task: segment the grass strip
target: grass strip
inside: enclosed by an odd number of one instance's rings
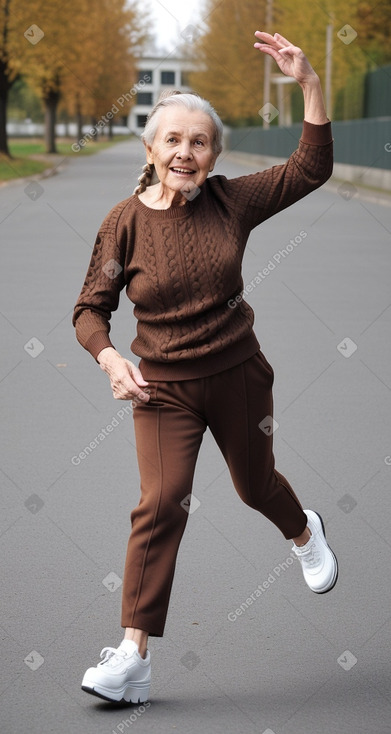
[[[68,139],[60,139],[56,144],[57,150],[57,154],[49,154],[45,153],[45,145],[43,140],[38,138],[28,139],[11,139],[9,143],[11,158],[0,153],[0,183],[14,179],[28,177],[37,175],[57,165],[59,161],[59,156],[66,157],[76,157],[92,155],[128,138],[123,136],[116,136],[112,141],[91,141],[77,153],[72,150],[72,145],[76,141],[72,138]]]

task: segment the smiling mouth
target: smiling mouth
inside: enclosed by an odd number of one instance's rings
[[[172,167],[170,170],[176,174],[179,175],[185,176],[189,176],[195,173],[197,173],[193,170],[179,167]]]

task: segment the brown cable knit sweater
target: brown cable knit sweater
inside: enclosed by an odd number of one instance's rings
[[[303,197],[324,183],[332,173],[332,147],[331,124],[315,125],[304,121],[302,136],[298,147],[285,164],[257,173],[230,179],[220,175],[209,177],[202,186],[198,195],[181,206],[158,210],[146,207],[135,194],[114,207],[103,222],[97,237],[85,281],[74,310],[73,320],[78,340],[95,358],[104,347],[113,346],[109,337],[111,313],[118,307],[120,292],[125,286],[127,295],[135,305],[134,314],[137,320],[137,336],[130,348],[142,358],[139,366],[145,380],[179,380],[207,376],[236,365],[252,356],[260,347],[253,331],[254,313],[246,301],[238,299],[235,309],[227,305],[243,291],[241,267],[244,250],[251,230],[265,220]]]

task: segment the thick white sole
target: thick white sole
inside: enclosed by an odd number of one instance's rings
[[[84,678],[81,686],[82,690],[86,692],[104,699],[110,701],[118,702],[123,701],[134,704],[142,704],[149,700],[150,686],[150,682],[139,682],[125,683],[122,688],[116,690],[110,689]]]

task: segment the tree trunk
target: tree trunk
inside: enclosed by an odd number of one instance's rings
[[[6,0],[2,9],[3,20],[2,39],[2,52],[0,60],[0,152],[11,158],[8,146],[8,142],[6,126],[7,118],[7,112],[8,92],[16,78],[11,83],[10,78],[11,78],[9,66],[8,43],[10,7],[10,0]]]
[[[3,153],[9,157],[12,157],[8,147],[8,140],[6,127],[7,119],[7,107],[9,91],[16,79],[16,77],[11,83],[9,75],[9,70],[6,61],[0,59],[0,152]]]
[[[108,129],[108,139],[111,140],[113,139],[113,120],[111,119],[109,120]]]
[[[96,143],[97,141],[98,143],[99,129],[98,127],[97,129],[97,120],[93,115],[91,118],[91,127],[95,132],[95,134],[91,136],[91,141]]]
[[[57,107],[60,96],[59,92],[51,91],[44,97],[45,113],[45,137],[46,153],[57,153],[56,144],[56,131],[55,131]]]
[[[77,96],[76,103],[76,111],[77,133],[77,140],[79,141],[81,140],[83,136],[83,132],[82,128],[83,124],[83,120],[80,101],[78,97]]]
[[[0,96],[0,152],[11,158],[11,155],[8,146],[8,140],[6,127],[7,117],[7,109],[8,89],[1,89]]]

